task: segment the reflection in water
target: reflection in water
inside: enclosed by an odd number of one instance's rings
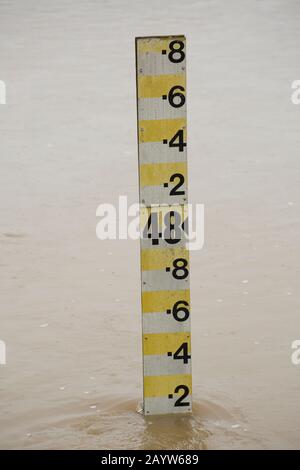
[[[205,439],[209,436],[209,432],[205,430],[196,414],[184,416],[182,415],[177,415],[146,417],[144,418],[146,425],[143,435],[142,449],[205,449],[206,447]]]
[[[62,448],[85,449],[143,449],[147,450],[154,449],[208,449],[208,438],[212,437],[215,432],[221,431],[222,435],[233,436],[230,429],[233,422],[232,416],[223,408],[213,403],[204,400],[193,404],[193,413],[189,415],[170,415],[146,417],[137,409],[138,400],[134,399],[125,400],[117,396],[105,398],[93,403],[94,408],[87,413],[87,403],[73,404],[61,409],[53,410],[53,415],[59,418],[45,429],[38,428],[34,431],[31,426],[31,437],[22,443],[25,448],[44,448],[57,449]]]

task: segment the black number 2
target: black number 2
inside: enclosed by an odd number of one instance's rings
[[[170,194],[171,196],[182,195],[186,194],[185,193],[185,191],[181,190],[178,189],[185,184],[184,183],[185,180],[183,175],[179,173],[174,173],[176,174],[171,175],[169,182],[174,182],[175,179],[178,179],[180,181],[171,189]]]
[[[183,394],[175,401],[174,406],[175,407],[190,406],[190,402],[186,402],[182,401],[189,395],[189,390],[188,386],[184,385],[179,385],[175,388],[174,393],[178,393],[179,391],[183,390]]]

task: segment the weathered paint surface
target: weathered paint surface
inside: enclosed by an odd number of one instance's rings
[[[186,42],[184,36],[136,38],[136,60],[138,123],[139,171],[141,214],[141,273],[142,289],[144,392],[144,411],[146,415],[157,414],[190,412],[192,387],[191,372],[190,298],[189,283],[189,254],[186,248],[187,214],[187,165],[186,146],[187,142],[186,123]]]

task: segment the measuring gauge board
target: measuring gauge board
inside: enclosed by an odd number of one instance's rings
[[[190,412],[192,388],[191,373],[191,354],[189,268],[189,254],[186,247],[188,226],[187,213],[186,98],[186,45],[185,36],[144,37],[136,38],[136,63],[138,126],[140,210],[142,306],[143,346],[143,399],[145,415]]]

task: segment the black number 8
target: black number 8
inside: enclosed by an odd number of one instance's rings
[[[180,280],[184,279],[188,277],[189,272],[187,268],[188,264],[187,260],[183,258],[178,258],[173,261],[173,265],[174,269],[172,270],[172,274],[175,279]]]
[[[185,57],[185,53],[183,51],[184,47],[184,43],[183,42],[178,40],[173,40],[175,41],[171,41],[169,45],[170,51],[168,55],[169,60],[173,63],[179,63],[183,61]]]

